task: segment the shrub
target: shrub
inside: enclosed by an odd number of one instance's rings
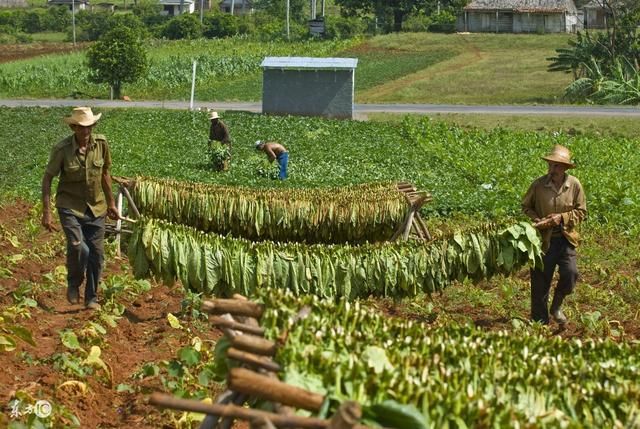
[[[444,10],[439,13],[435,13],[429,16],[433,22],[428,26],[428,31],[432,32],[451,33],[455,32],[456,16],[448,10]]]
[[[403,31],[410,32],[425,32],[429,30],[429,26],[433,24],[433,21],[431,17],[426,15],[424,12],[419,12],[421,13],[413,14],[406,19],[403,23]]]
[[[224,13],[210,13],[205,15],[203,21],[203,35],[208,38],[222,38],[232,36],[239,33],[239,19],[235,16]]]
[[[202,37],[203,31],[203,27],[199,20],[196,16],[189,14],[184,14],[170,20],[164,27],[162,31],[162,36],[172,40],[181,39],[196,39]]]
[[[325,17],[325,38],[334,39],[346,39],[361,35],[366,31],[366,24],[361,19],[353,17],[350,18],[337,16]]]

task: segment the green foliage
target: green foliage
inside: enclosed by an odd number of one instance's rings
[[[203,18],[203,36],[209,38],[221,38],[233,36],[239,34],[241,34],[240,19],[236,16],[225,13],[206,13]]]
[[[279,287],[292,290],[296,294],[312,294],[324,297],[362,298],[370,295],[400,297],[440,291],[455,281],[461,281],[468,278],[477,281],[499,274],[509,274],[526,265],[541,266],[541,243],[532,226],[525,222],[501,229],[494,225],[482,225],[452,231],[448,236],[425,243],[413,241],[362,245],[308,245],[301,243],[276,243],[268,241],[256,243],[241,239],[204,233],[193,228],[142,217],[136,225],[129,244],[129,258],[138,277],[152,274],[170,284],[179,279],[185,287],[208,295],[227,296],[237,292],[249,297],[262,287]]]
[[[366,30],[366,26],[363,20],[355,17],[330,16],[325,18],[325,32],[324,37],[331,39],[347,39],[363,35]]]
[[[162,31],[162,36],[170,40],[183,39],[197,39],[203,36],[203,26],[197,17],[191,14],[182,14],[172,19],[166,23],[164,28]]]
[[[230,149],[228,144],[224,144],[220,142],[214,141],[210,141],[208,144],[208,148],[207,152],[212,168],[217,171],[222,171],[227,169],[231,156]]]
[[[284,368],[285,374],[292,373],[309,380],[320,380],[330,399],[329,415],[345,400],[356,400],[365,407],[365,417],[376,419],[386,427],[402,428],[431,427],[513,427],[533,421],[548,427],[613,427],[619,422],[640,425],[640,398],[635,375],[640,364],[639,344],[619,344],[608,340],[568,341],[556,336],[540,335],[523,328],[511,336],[503,331],[486,332],[473,327],[435,326],[389,318],[357,302],[321,300],[311,296],[297,297],[283,290],[262,289],[259,295],[267,310],[260,320],[269,338],[276,339],[283,331],[288,333],[287,342],[277,349],[276,361]],[[293,324],[294,316],[304,306],[311,307],[310,316]],[[371,354],[372,347],[379,351]]]
[[[118,26],[108,32],[102,39],[91,46],[87,52],[87,65],[91,70],[89,77],[92,81],[99,83],[108,83],[113,89],[115,98],[120,98],[122,83],[134,82],[146,73],[148,67],[146,51],[138,35],[132,30],[126,27]]]

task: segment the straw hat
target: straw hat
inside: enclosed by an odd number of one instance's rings
[[[211,113],[210,111],[209,118],[211,120],[220,118],[219,117],[219,116],[217,112],[216,111],[212,111]]]
[[[563,164],[571,168],[575,168],[575,164],[571,162],[571,155],[570,151],[566,147],[559,145],[555,145],[552,151],[546,155],[541,158],[545,160]]]
[[[89,126],[94,125],[100,118],[102,114],[101,113],[94,115],[90,107],[77,107],[72,110],[72,115],[63,119],[65,123],[72,125]]]

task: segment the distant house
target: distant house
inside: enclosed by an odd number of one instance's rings
[[[578,17],[578,12],[573,0],[471,0],[457,20],[457,30],[468,32],[522,33],[549,33],[572,32],[579,30],[581,26]]]
[[[254,12],[253,4],[252,0],[224,0],[220,2],[220,11],[224,13],[231,13],[232,4],[233,2],[233,15],[241,15],[250,14]]]
[[[76,11],[81,10],[85,10],[89,8],[89,0],[47,0],[47,6],[65,6],[69,8],[69,10],[74,10]]]
[[[176,16],[187,13],[192,13],[195,11],[195,7],[194,0],[159,0],[159,4],[161,5],[163,9],[161,12],[163,15]]]
[[[602,0],[593,0],[583,6],[584,16],[584,29],[604,29],[607,25],[608,13],[603,6]]]
[[[0,8],[6,7],[7,8],[25,8],[29,6],[26,0],[0,0]]]

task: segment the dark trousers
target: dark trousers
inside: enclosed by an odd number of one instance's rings
[[[86,282],[84,298],[85,303],[97,300],[97,292],[104,259],[104,248],[105,216],[95,217],[88,208],[83,217],[77,217],[68,209],[59,208],[58,212],[67,243],[67,257],[66,262],[68,287],[78,289],[86,277]]]
[[[549,322],[549,315],[548,300],[554,272],[558,266],[559,277],[555,293],[560,300],[573,292],[578,276],[576,250],[563,235],[562,237],[552,237],[549,249],[545,253],[543,257],[544,266],[543,269],[531,269],[531,319],[546,324]]]

